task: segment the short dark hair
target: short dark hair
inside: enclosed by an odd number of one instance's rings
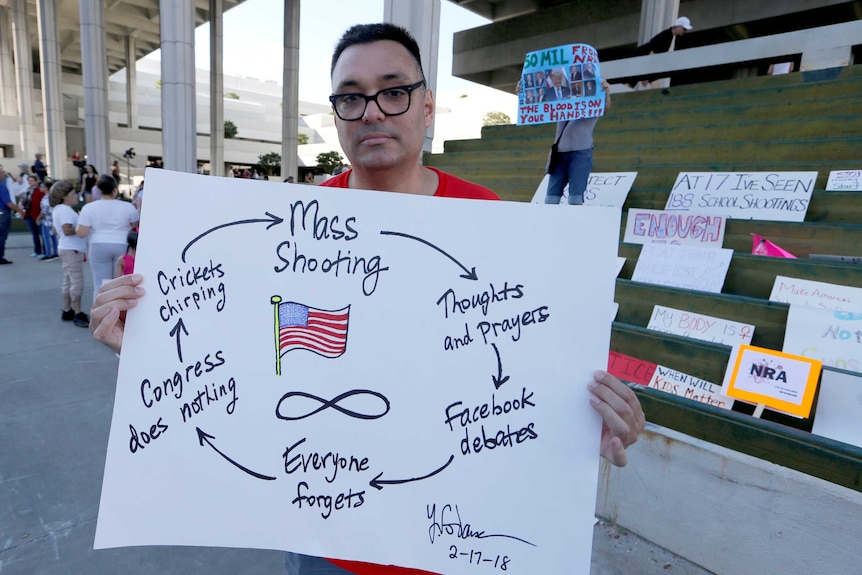
[[[335,47],[331,62],[331,76],[333,72],[337,62],[344,50],[354,45],[372,43],[378,41],[389,40],[394,41],[404,46],[413,57],[424,82],[425,79],[424,72],[422,68],[420,49],[415,39],[405,28],[389,23],[373,23],[371,24],[357,24],[346,30],[339,40]]]
[[[106,175],[101,175],[97,181],[96,186],[102,194],[112,195],[117,188],[117,183],[113,176],[105,174]]]

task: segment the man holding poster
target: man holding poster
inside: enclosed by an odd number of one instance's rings
[[[389,24],[356,25],[344,33],[335,50],[331,70],[333,93],[331,98],[340,141],[352,168],[327,181],[326,186],[475,199],[499,199],[491,190],[419,164],[424,136],[434,117],[434,101],[430,90],[426,87],[417,44],[405,29]],[[633,444],[644,427],[644,416],[636,395],[618,379],[599,370],[588,385],[593,395],[589,402],[603,418],[601,454],[614,465],[626,465],[626,446]],[[91,329],[96,339],[117,350],[122,345],[125,312],[135,306],[143,293],[141,276],[134,274],[110,281],[101,287],[92,311]],[[291,575],[385,574],[420,573],[414,570],[348,561],[330,561],[320,558],[288,553],[286,564]],[[606,363],[606,358],[595,358],[600,366]]]

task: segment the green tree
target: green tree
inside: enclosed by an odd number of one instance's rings
[[[298,144],[300,145],[304,145],[309,143],[309,138],[307,134],[303,133],[299,133],[297,137]]]
[[[329,152],[324,152],[317,155],[316,159],[317,165],[327,173],[332,174],[335,168],[339,168],[344,166],[343,159],[339,153],[335,151],[331,151]]]
[[[238,100],[240,99],[239,95],[234,92],[228,92],[224,94],[224,98]]]
[[[281,154],[274,152],[263,154],[258,156],[258,165],[265,174],[270,175],[279,175],[281,166]]]
[[[224,120],[224,137],[227,139],[231,139],[237,136],[238,131],[237,126],[229,119]]]
[[[492,111],[485,114],[483,118],[483,126],[507,125],[512,123],[510,117],[506,114],[502,112],[498,111]]]

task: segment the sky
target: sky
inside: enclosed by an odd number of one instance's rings
[[[343,31],[353,24],[383,21],[383,0],[304,0],[300,8],[299,98],[303,101],[325,104],[330,93],[329,70],[332,49]],[[224,35],[223,70],[225,74],[245,76],[282,83],[283,0],[246,0],[241,4],[225,12],[223,20]],[[438,65],[437,92],[469,92],[478,86],[474,83],[451,76],[452,62],[452,39],[454,32],[487,24],[487,20],[446,0],[441,0],[441,14]],[[205,24],[196,30],[196,66],[200,69],[209,69],[209,25]],[[157,58],[159,54],[155,53],[147,58]]]

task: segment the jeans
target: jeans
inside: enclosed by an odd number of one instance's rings
[[[0,212],[0,259],[3,259],[5,255],[5,244],[10,230],[12,217],[12,212],[5,205]]]
[[[58,255],[57,247],[58,243],[58,239],[54,233],[52,228],[43,223],[40,224],[41,238],[45,256],[54,257]]]
[[[34,249],[34,253],[39,255],[43,254],[43,250],[41,240],[41,233],[39,229],[39,225],[35,223],[35,220],[31,217],[27,216],[24,219],[29,229],[33,239]]]
[[[557,165],[549,174],[549,181],[545,200],[545,204],[559,204],[566,184],[569,184],[568,199],[568,205],[582,205],[584,201],[584,193],[592,166],[593,148],[560,153],[560,160]]]

